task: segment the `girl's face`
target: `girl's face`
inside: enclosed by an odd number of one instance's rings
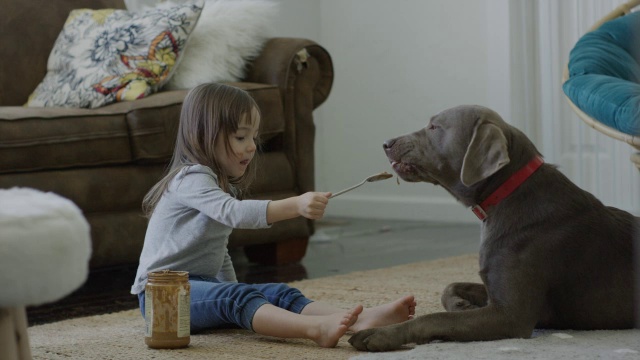
[[[234,178],[241,177],[245,172],[257,149],[256,142],[260,121],[259,113],[254,109],[250,116],[244,116],[240,123],[236,132],[229,134],[228,140],[232,153],[228,152],[223,139],[218,137],[215,144],[215,150],[216,154],[220,154],[217,158],[220,165],[228,175]],[[251,119],[253,119],[253,124],[249,124]]]

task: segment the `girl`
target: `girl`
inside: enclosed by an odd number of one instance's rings
[[[413,296],[406,296],[391,303],[368,309],[358,305],[348,311],[308,299],[297,290],[284,284],[260,284],[250,285],[238,283],[227,248],[228,238],[233,228],[264,228],[275,222],[300,216],[310,219],[322,218],[331,193],[311,192],[281,200],[239,200],[255,174],[254,161],[260,118],[259,108],[249,94],[235,87],[212,83],[197,86],[188,93],[183,104],[175,149],[168,174],[150,190],[143,200],[143,209],[149,221],[137,274],[131,292],[138,295],[141,309],[144,317],[144,295],[147,273],[164,269],[188,271],[191,290],[191,328],[193,332],[209,328],[240,327],[264,335],[288,338],[307,338],[324,347],[334,347],[347,330],[355,331],[405,321],[413,317],[416,303]]]

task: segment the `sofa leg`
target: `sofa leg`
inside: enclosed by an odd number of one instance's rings
[[[300,262],[305,255],[310,238],[307,237],[303,238],[297,238],[272,243],[245,246],[244,251],[249,261],[267,265],[282,265]]]

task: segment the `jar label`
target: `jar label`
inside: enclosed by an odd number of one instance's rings
[[[145,337],[152,337],[153,329],[153,298],[152,291],[145,291]]]
[[[190,337],[190,293],[185,288],[181,288],[179,293],[178,300],[178,322],[177,337]]]

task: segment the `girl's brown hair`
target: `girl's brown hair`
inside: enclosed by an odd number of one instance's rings
[[[216,140],[224,141],[228,154],[233,154],[229,142],[229,137],[237,131],[240,124],[244,119],[251,126],[256,119],[252,114],[259,114],[259,109],[253,98],[245,91],[232,86],[215,83],[206,83],[198,86],[189,91],[184,100],[182,107],[174,152],[166,174],[144,197],[142,205],[144,216],[150,217],[162,195],[167,189],[170,182],[179,171],[186,166],[198,164],[211,168],[217,176],[219,185],[223,191],[231,193],[231,184],[241,197],[255,177],[256,157],[250,162],[244,174],[238,178],[233,178],[220,167],[214,150]]]

